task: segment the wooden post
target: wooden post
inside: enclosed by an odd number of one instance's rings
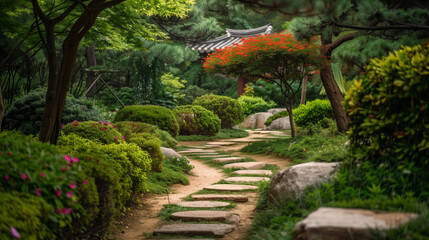
[[[238,96],[240,96],[244,93],[244,89],[246,85],[247,81],[248,82],[246,78],[243,76],[239,76],[238,81]]]

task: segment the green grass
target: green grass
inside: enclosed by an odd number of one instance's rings
[[[177,142],[178,141],[208,141],[218,139],[224,139],[241,138],[246,137],[250,134],[247,131],[239,129],[240,130],[232,129],[220,129],[218,133],[214,136],[196,135],[180,135],[176,137]]]

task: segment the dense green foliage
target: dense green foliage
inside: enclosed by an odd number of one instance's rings
[[[246,117],[255,113],[262,112],[266,112],[270,109],[276,106],[276,105],[273,101],[266,102],[263,98],[259,97],[249,96],[241,95],[238,99],[243,109],[244,115]]]
[[[97,98],[104,107],[110,110],[113,110],[121,108],[122,106],[121,104],[109,90],[108,90],[106,86],[104,89],[97,94]],[[115,93],[122,102],[126,105],[132,105],[136,104],[135,96],[135,92],[132,88],[126,87],[121,87],[118,92],[114,90]]]
[[[15,101],[5,114],[3,124],[2,122],[2,127],[7,130],[17,130],[25,134],[37,134],[40,130],[44,107],[46,101],[45,96],[45,90],[39,89]],[[75,120],[81,121],[96,120],[101,119],[101,116],[97,109],[95,109],[91,102],[85,99],[76,99],[69,95],[67,98],[62,119],[62,123],[69,123]]]
[[[279,112],[269,117],[264,123],[264,125],[269,126],[270,126],[273,121],[279,118],[285,117],[289,116],[289,113],[286,111],[282,111],[280,112]]]
[[[157,135],[157,129],[158,128],[146,123],[136,122],[123,121],[125,122],[115,122],[116,129],[121,132],[124,136],[125,141],[128,143],[133,143],[139,146],[143,150],[148,152],[152,160],[152,171],[161,171],[162,167],[162,162],[164,158],[160,148],[161,146],[161,141]]]
[[[143,122],[147,123],[152,124],[159,127],[159,128],[168,132],[174,137],[178,135],[179,127],[174,115],[170,109],[164,107],[151,105],[144,105],[140,106],[127,106],[123,109],[119,110],[115,117],[114,122],[125,121]]]
[[[180,135],[175,138],[179,141],[207,141],[217,139],[226,139],[237,138],[241,138],[249,136],[249,134],[247,131],[240,129],[220,129],[218,133],[214,136],[200,135]]]
[[[229,97],[210,94],[211,95],[204,95],[200,97],[196,98],[192,105],[198,105],[203,107],[206,109],[211,111],[218,116],[221,121],[221,128],[230,128],[244,120],[244,115],[242,107],[238,101]]]
[[[121,140],[123,140],[121,133],[117,131],[111,123],[104,123],[101,121],[97,122],[93,121],[79,122],[76,120],[63,126],[61,132],[66,135],[71,134],[75,134],[89,140],[99,142],[105,144],[117,143]]]
[[[180,94],[183,96],[180,98],[176,100],[182,105],[189,105],[193,103],[197,97],[208,94],[208,91],[197,86],[193,85],[190,85],[184,89],[179,91],[179,95]]]
[[[294,120],[297,125],[303,127],[313,124],[317,124],[317,123],[325,118],[329,118],[333,119],[333,111],[329,100],[324,100],[316,99],[316,100],[308,102],[305,104],[298,107],[293,110]]]
[[[217,115],[210,111],[200,106],[196,105],[186,105],[182,106],[176,107],[173,111],[179,124],[180,130],[180,135],[204,135],[213,136],[217,134],[219,130],[221,125],[221,121]]]

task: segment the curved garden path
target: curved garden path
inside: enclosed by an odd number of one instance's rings
[[[219,154],[237,157],[246,157],[247,162],[250,157],[253,161],[260,162],[264,162],[270,165],[275,165],[282,169],[291,163],[284,158],[280,158],[273,155],[252,155],[244,154],[237,151],[252,141],[257,141],[263,138],[270,138],[276,135],[281,135],[283,132],[273,131],[249,131],[250,135],[244,138],[219,140],[215,142],[234,142],[234,145],[223,146],[215,148],[211,148],[215,141],[204,141],[180,142],[179,145],[185,146],[187,151],[201,151],[201,154],[197,153],[187,153],[186,151],[180,154],[187,156],[195,167],[188,177],[190,184],[186,185],[176,184],[171,187],[170,194],[160,195],[147,194],[143,197],[140,205],[133,207],[127,214],[127,216],[118,221],[116,225],[118,228],[115,232],[113,239],[129,240],[152,239],[159,239],[155,236],[163,231],[163,226],[178,223],[190,224],[184,221],[160,222],[159,213],[165,204],[176,204],[182,201],[181,199],[199,191],[228,177],[222,170],[222,165],[210,166],[206,163],[210,163],[212,158],[205,156],[219,153]],[[248,191],[232,192],[228,191],[227,194],[244,195],[248,198],[248,202],[237,202],[233,208],[227,208],[226,212],[239,215],[240,220],[230,223],[226,220],[221,221],[223,225],[233,226],[234,230],[226,234],[222,238],[223,233],[217,237],[227,240],[242,239],[247,233],[249,227],[252,222],[255,208],[258,198],[258,191]],[[200,220],[194,220],[191,224],[198,224]],[[213,221],[203,223],[217,224]],[[242,183],[231,183],[239,186]],[[215,207],[213,210],[224,210]],[[183,239],[183,235],[181,237],[171,239]],[[190,236],[202,234],[187,234]],[[232,174],[234,177],[240,175]],[[209,153],[214,150],[216,153]],[[222,190],[217,193],[222,194]],[[255,175],[246,175],[249,176],[257,176]],[[201,150],[202,145],[204,149]]]

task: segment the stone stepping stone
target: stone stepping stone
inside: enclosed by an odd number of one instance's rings
[[[193,155],[191,156],[200,155],[211,155],[211,156],[215,155],[219,155],[219,153],[215,152],[203,152],[199,153],[189,153],[186,155]]]
[[[272,171],[270,170],[238,170],[233,172],[239,175],[269,175],[269,176],[273,175]]]
[[[231,204],[227,202],[213,201],[183,201],[176,204],[182,207],[186,207],[201,208],[210,208],[221,207],[225,207],[230,205]]]
[[[197,149],[196,149],[192,149],[194,150],[186,150],[177,152],[180,154],[189,153],[216,153],[216,151],[214,150]]]
[[[230,182],[237,182],[248,183],[252,183],[264,181],[269,181],[270,179],[271,178],[263,177],[230,177],[223,180]]]
[[[229,146],[237,144],[233,142],[209,142],[205,144],[210,145],[214,145],[225,146]]]
[[[248,202],[248,197],[244,195],[240,195],[222,194],[201,194],[199,195],[192,195],[192,198],[195,200],[224,200],[238,202]]]
[[[241,162],[239,163],[232,163],[224,165],[223,168],[227,168],[244,169],[258,169],[262,168],[266,165],[268,165],[264,162]]]
[[[197,156],[200,158],[218,158],[229,157],[229,155],[205,155],[201,156]]]
[[[234,139],[229,141],[232,141],[230,142],[241,143],[256,142],[260,142],[265,141],[267,140],[259,139]]]
[[[154,235],[164,234],[169,235],[196,235],[205,236],[210,235],[208,236],[222,237],[227,234],[234,230],[234,225],[228,224],[172,224],[168,225],[164,225],[159,229],[153,232]]]
[[[240,219],[238,215],[225,211],[217,211],[201,210],[198,210],[194,211],[186,211],[176,212],[171,215],[170,218],[176,220],[186,220],[197,221],[201,220],[210,221],[226,221],[236,223],[238,223]]]
[[[259,188],[257,186],[245,185],[224,184],[215,184],[205,187],[204,188],[204,189],[209,190],[228,191],[235,191],[250,190],[254,190]]]
[[[220,163],[232,162],[236,161],[240,161],[246,159],[243,157],[229,157],[225,158],[216,158],[212,159],[212,161]]]

